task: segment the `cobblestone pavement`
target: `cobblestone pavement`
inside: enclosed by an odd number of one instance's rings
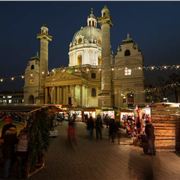
[[[63,122],[63,125],[58,127],[59,133],[60,135],[52,140],[50,147],[46,156],[46,163],[45,168],[40,171],[36,174],[31,177],[30,180],[155,180],[153,179],[162,180],[180,180],[180,157],[174,153],[166,152],[158,152],[156,156],[152,156],[144,155],[141,148],[132,145],[128,145],[127,141],[122,140],[120,146],[116,143],[112,144],[108,141],[106,128],[103,129],[103,140],[96,141],[95,139],[91,140],[88,139],[85,125],[82,123],[77,123],[76,129],[77,131],[77,143],[70,144],[67,140],[67,122]]]

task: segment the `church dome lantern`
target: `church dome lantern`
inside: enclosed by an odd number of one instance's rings
[[[91,12],[87,19],[87,26],[93,27],[97,27],[97,20],[93,13],[93,8],[91,8]]]

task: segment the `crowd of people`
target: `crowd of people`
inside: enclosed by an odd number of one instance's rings
[[[95,118],[90,114],[89,116],[85,115],[84,119],[86,124],[87,134],[88,137],[91,141],[94,137],[97,140],[103,140],[102,131],[105,127],[108,131],[108,135],[110,143],[115,143],[116,138],[119,145],[122,134],[122,128],[126,129],[127,134],[131,131],[127,129],[126,125],[128,122],[128,126],[131,122],[132,126],[131,129],[136,129],[136,135],[141,141],[144,153],[154,155],[156,155],[154,141],[155,143],[154,127],[151,122],[150,118],[146,119],[145,124],[141,124],[142,122],[138,119],[135,121],[129,118],[128,119],[129,122],[125,121],[123,126],[119,120],[114,120],[116,119],[111,118],[107,115],[101,116],[99,113]],[[17,128],[13,123],[12,116],[7,116],[3,119],[5,123],[2,129],[0,140],[0,146],[2,150],[3,162],[3,178],[7,178],[11,175],[14,163],[16,166],[16,173],[17,177],[21,178],[26,176],[26,170],[28,154],[28,129],[26,128],[21,129],[19,133],[17,133]],[[67,137],[70,142],[76,142],[76,114],[72,114],[71,117],[69,114],[68,120]],[[56,117],[56,120],[58,120],[62,123],[65,118],[61,115]]]
[[[119,121],[115,121],[115,119],[111,118],[107,115],[106,115],[102,117],[101,116],[99,113],[96,117],[97,118],[93,118],[91,114],[88,119],[88,117],[86,117],[86,121],[85,121],[87,126],[86,126],[87,128],[89,139],[93,139],[94,130],[95,130],[96,138],[96,140],[102,139],[102,129],[104,126],[105,125],[108,129],[108,133],[110,142],[114,143],[116,137],[118,140],[118,144],[120,144],[120,125]]]
[[[122,129],[125,129],[126,133],[129,138],[133,138],[137,140],[142,147],[145,154],[154,155],[156,154],[155,145],[155,140],[154,127],[149,116],[143,116],[143,119],[140,119],[139,116],[134,119],[130,116],[129,116],[125,119],[123,124],[118,120],[111,118],[106,114],[105,115],[101,117],[99,113],[96,118],[93,118],[91,114],[88,118],[88,116],[85,117],[86,121],[85,120],[87,127],[88,135],[89,139],[93,139],[94,129],[96,134],[96,139],[102,139],[102,133],[103,123],[108,129],[109,139],[111,143],[114,143],[116,138],[118,142],[119,145],[120,143],[120,139],[122,135]]]

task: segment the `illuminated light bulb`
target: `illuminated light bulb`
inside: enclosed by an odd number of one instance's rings
[[[53,68],[52,70],[53,74],[55,71]]]
[[[98,70],[101,71],[101,68]]]
[[[43,71],[42,74],[43,75],[46,73]]]
[[[21,78],[24,79],[24,76],[22,74]]]
[[[14,80],[16,78],[12,77],[11,76],[11,80]]]
[[[164,66],[164,69],[167,69],[167,66]]]
[[[138,70],[141,70],[143,68],[139,67],[138,66]]]
[[[86,71],[88,72],[89,70],[87,67]]]
[[[31,77],[33,77],[33,74],[30,74]]]
[[[156,68],[153,66],[151,66],[151,70],[154,70]]]
[[[114,71],[114,68],[112,68],[112,71]]]
[[[180,66],[178,65],[176,66],[177,70]]]
[[[3,79],[0,79],[0,82],[3,82]]]

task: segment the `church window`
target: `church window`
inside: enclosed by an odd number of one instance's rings
[[[94,21],[92,21],[92,25],[94,28]]]
[[[96,73],[91,73],[91,77],[92,79],[96,79]]]
[[[82,65],[82,55],[78,55],[77,64],[78,65]]]
[[[96,97],[96,90],[97,89],[93,88],[91,90],[91,95],[92,97]]]
[[[127,103],[129,104],[133,104],[134,102],[134,95],[131,91],[131,93],[128,93],[127,96]]]
[[[125,68],[124,75],[126,76],[130,76],[132,72],[132,70],[127,68],[126,66]]]
[[[35,69],[34,68],[34,65],[31,65],[31,70]]]
[[[78,40],[78,44],[82,43],[82,38],[79,38]]]
[[[130,56],[130,50],[127,49],[124,54],[124,56]]]

